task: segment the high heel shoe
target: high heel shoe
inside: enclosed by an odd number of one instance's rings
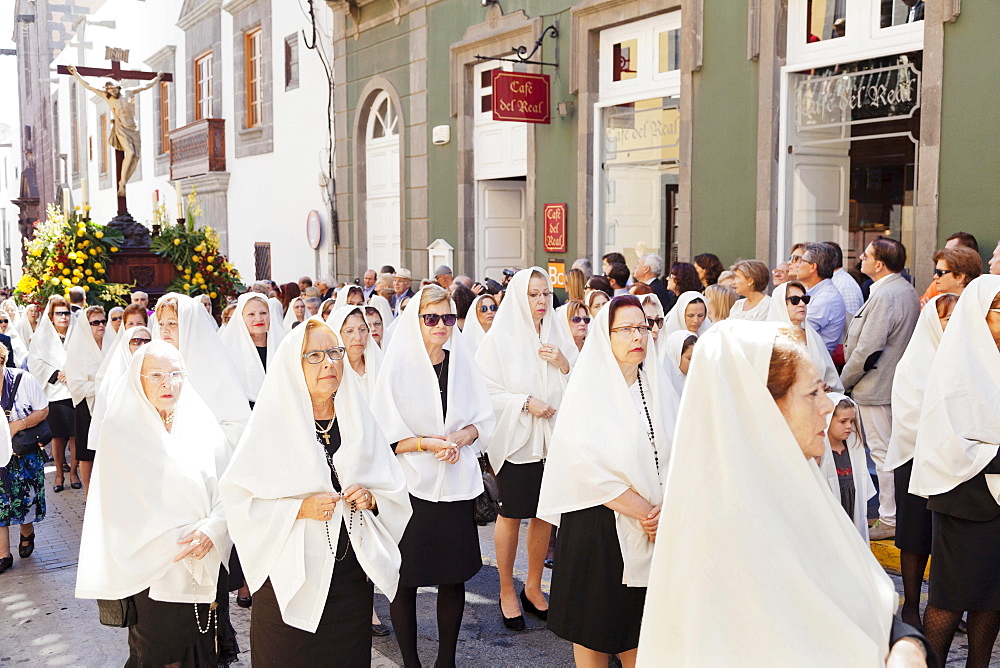
[[[25,558],[30,557],[34,549],[34,544],[35,534],[34,530],[29,536],[21,535],[20,540],[18,547],[18,551],[20,558]]]
[[[519,596],[523,607],[525,611],[535,616],[543,621],[547,620],[548,609],[540,610],[533,604],[530,601],[527,597],[523,588]]]
[[[71,472],[71,482],[70,487],[75,490],[82,489],[83,486],[81,481],[79,479],[75,482],[72,481],[73,474]]]
[[[507,618],[503,612],[502,603],[499,604],[503,624],[508,630],[517,631],[523,631],[525,628],[525,621],[522,614],[512,618]]]
[[[59,493],[65,490],[64,479],[60,478],[60,482],[53,485],[53,493]]]

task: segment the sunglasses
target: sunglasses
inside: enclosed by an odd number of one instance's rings
[[[662,329],[664,322],[664,318],[660,317],[654,318],[647,318],[647,322],[648,322],[650,326],[655,326],[658,328]]]
[[[122,316],[116,316],[111,318],[111,322],[118,322],[122,320]]]
[[[811,295],[807,295],[801,296],[795,295],[793,296],[786,297],[786,301],[790,302],[793,305],[797,306],[800,302],[803,304],[808,305],[811,299]]]
[[[141,346],[150,343],[152,339],[150,338],[138,337],[134,337],[129,340],[130,344],[137,346]]]
[[[98,320],[89,321],[90,326],[96,326],[105,325],[108,323],[108,319],[96,319]]]
[[[451,327],[455,325],[457,321],[457,314],[420,314],[419,318],[422,318],[425,325],[429,327],[433,327],[437,326],[439,322],[443,322],[444,326]]]
[[[570,319],[573,324],[578,324],[582,322],[586,324],[590,323],[592,319],[591,317],[577,316],[572,316]]]
[[[71,313],[70,311],[54,311],[53,314],[54,316],[63,317],[68,317],[72,314]]]
[[[495,304],[493,305],[482,305],[478,308],[481,312],[485,313],[489,311],[496,312],[500,306]]]
[[[9,320],[7,319],[0,319],[0,324],[9,324]]]
[[[934,269],[933,273],[937,277],[942,277],[954,271],[950,270]]]

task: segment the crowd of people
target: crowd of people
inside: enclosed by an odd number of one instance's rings
[[[599,274],[582,258],[567,273],[563,301],[541,267],[505,271],[504,282],[475,282],[443,265],[418,284],[407,269],[368,270],[355,284],[303,277],[295,283],[256,282],[215,318],[210,300],[168,292],[155,301],[137,291],[127,307],[88,306],[82,289],[37,305],[0,304],[2,402],[9,426],[0,437],[0,571],[12,568],[9,527],[18,526],[18,558],[30,558],[47,491],[87,495],[75,595],[97,600],[102,624],[128,627],[129,665],[212,665],[234,663],[240,650],[230,619],[230,597],[251,611],[250,653],[259,665],[368,665],[373,637],[391,632],[373,612],[375,591],[389,598],[392,625],[405,667],[419,666],[417,591],[436,588],[437,666],[454,666],[466,600],[465,585],[483,566],[477,522],[496,479],[497,612],[507,630],[522,631],[529,613],[572,645],[577,666],[605,666],[613,654],[624,665],[939,665],[966,616],[970,666],[987,666],[1000,624],[1000,331],[1000,275],[985,275],[974,236],[959,232],[934,256],[935,278],[921,296],[906,271],[906,250],[892,238],[876,237],[849,268],[837,243],[798,243],[774,269],[752,258],[726,266],[710,252],[667,266],[661,256],[605,254]],[[867,541],[894,538],[901,552],[904,602],[872,554]],[[923,617],[919,606],[924,570],[931,554],[930,595]],[[513,565],[520,549],[527,555],[528,571],[518,590]],[[46,491],[45,462],[52,457],[55,483]],[[541,588],[545,566],[552,567],[550,598]],[[868,502],[878,494],[878,518],[868,518]],[[988,266],[1000,274],[1000,243]]]

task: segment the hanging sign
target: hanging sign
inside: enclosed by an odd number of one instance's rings
[[[543,204],[544,232],[544,252],[559,253],[565,253],[567,249],[567,204],[562,202],[557,204]]]
[[[492,73],[492,111],[494,120],[536,123],[550,124],[550,76],[543,74],[537,74],[510,72],[494,69]]]
[[[566,266],[564,260],[554,259],[550,258],[548,261],[548,271],[553,288],[565,289],[566,285]]]

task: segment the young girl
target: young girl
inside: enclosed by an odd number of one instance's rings
[[[841,503],[865,541],[869,540],[867,520],[867,501],[877,493],[868,470],[865,453],[857,421],[857,405],[849,398],[839,393],[828,393],[829,398],[834,402],[835,409],[828,417],[827,437],[825,441],[826,451],[819,461],[820,469],[830,485],[831,490]]]

